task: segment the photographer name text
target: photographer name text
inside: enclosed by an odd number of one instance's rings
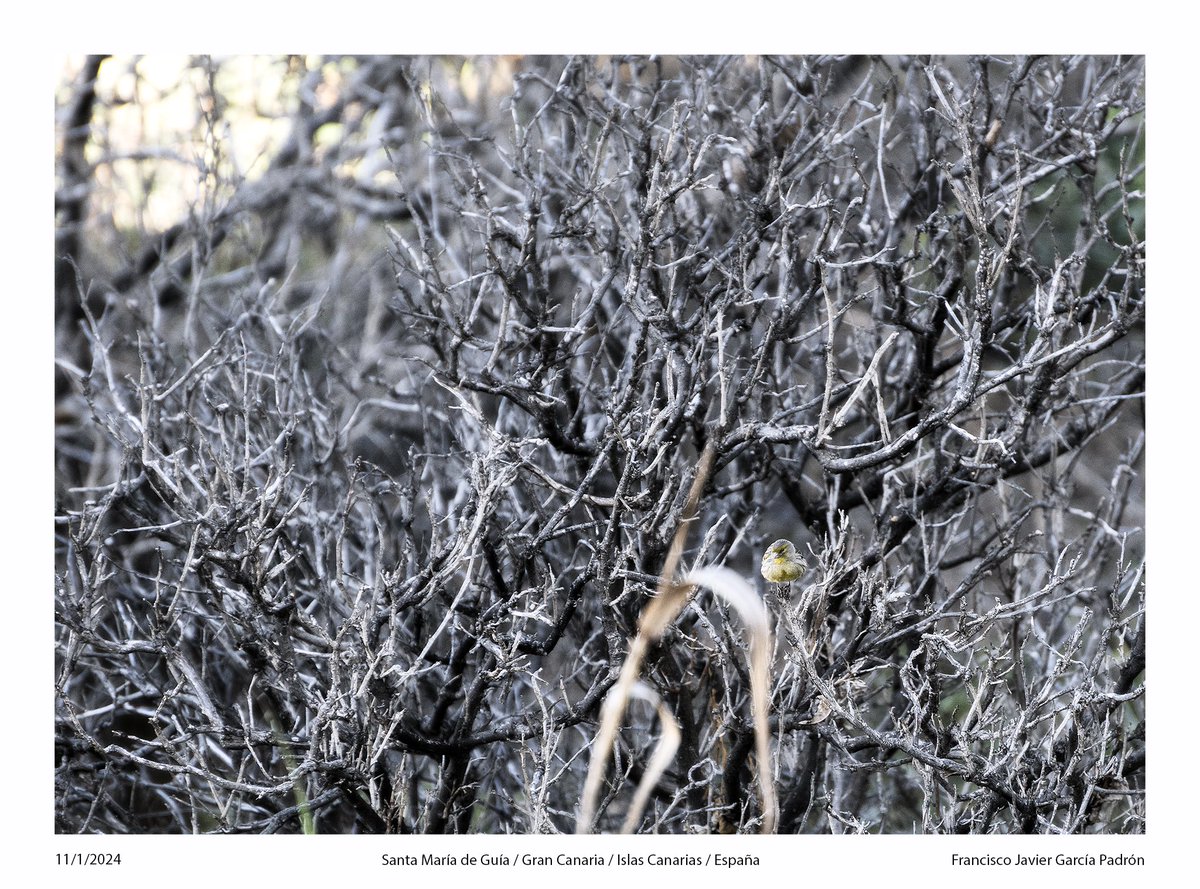
[[[1118,854],[1119,855],[1097,854],[1069,855],[1060,853],[1053,855],[1027,855],[1019,854],[1015,856],[987,854],[983,855],[961,855],[956,853],[951,855],[951,865],[971,867],[997,867],[1001,866],[1022,867],[1046,867],[1050,866],[1073,867],[1110,867],[1145,866],[1145,857],[1140,855]]]

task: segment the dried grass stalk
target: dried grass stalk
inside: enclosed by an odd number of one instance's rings
[[[592,829],[600,787],[612,747],[630,697],[646,695],[637,691],[642,662],[650,645],[659,638],[679,615],[697,586],[706,586],[735,608],[745,622],[750,646],[751,697],[756,737],[757,768],[763,816],[762,833],[774,832],[778,807],[772,776],[767,713],[769,702],[768,662],[771,645],[769,622],[764,604],[745,579],[730,569],[716,565],[693,570],[678,583],[672,579],[680,561],[687,532],[711,468],[714,451],[711,442],[701,456],[680,524],[667,557],[656,594],[640,615],[637,635],[632,641],[617,681],[606,697],[594,741],[576,831],[584,834]],[[664,726],[664,734],[641,781],[622,827],[622,833],[631,832],[638,822],[651,789],[678,746],[678,737],[669,741],[670,732],[679,730],[655,694],[654,699]]]
[[[621,829],[621,833],[632,833],[637,825],[654,786],[673,758],[681,742],[681,730],[678,722],[657,693],[645,683],[637,681],[631,690],[631,696],[650,702],[655,708],[663,727],[662,735],[642,776]]]

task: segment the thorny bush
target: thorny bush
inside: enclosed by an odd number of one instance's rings
[[[715,449],[680,569],[723,564],[756,581],[772,610],[771,766],[781,832],[1136,832],[1144,830],[1143,320],[1144,314],[1144,107],[1142,58],[391,58],[193,59],[169,86],[147,59],[82,59],[60,91],[57,165],[56,821],[63,832],[571,832],[600,711],[666,559],[702,449]],[[752,832],[762,821],[742,633],[728,607],[700,593],[649,652],[642,677],[680,722],[681,743],[637,826],[643,832]],[[599,804],[597,830],[617,829],[658,732],[655,709],[636,702],[626,715]],[[765,589],[756,568],[765,545],[791,537],[811,566],[791,588]],[[193,129],[156,143],[151,123],[168,106],[193,113]],[[249,162],[243,149],[257,131],[271,134]]]

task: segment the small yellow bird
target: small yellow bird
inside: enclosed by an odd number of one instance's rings
[[[806,563],[798,554],[794,545],[786,539],[779,539],[770,545],[764,553],[761,565],[762,576],[770,583],[788,583],[799,579],[807,569]]]

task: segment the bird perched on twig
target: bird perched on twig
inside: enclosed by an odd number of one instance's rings
[[[762,575],[769,583],[789,583],[800,578],[807,569],[806,563],[798,554],[794,545],[786,539],[779,539],[769,546],[762,557],[761,570]]]

